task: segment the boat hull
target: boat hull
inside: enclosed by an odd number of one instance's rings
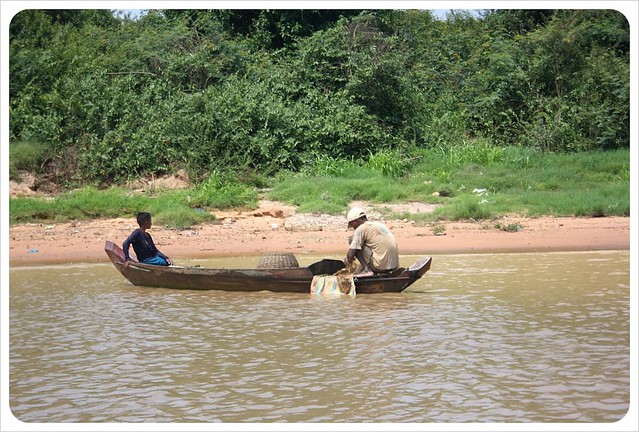
[[[263,291],[309,293],[312,279],[316,275],[333,274],[345,266],[340,260],[325,259],[305,267],[271,269],[220,269],[184,266],[156,266],[139,263],[132,260],[125,266],[123,249],[108,240],[105,244],[105,250],[115,268],[133,285],[139,286],[191,290],[216,290],[250,292]],[[363,278],[355,278],[356,292],[360,294],[392,292],[401,292],[417,280],[430,268],[431,258],[427,257],[418,261],[407,269],[399,269],[391,274],[379,275]]]

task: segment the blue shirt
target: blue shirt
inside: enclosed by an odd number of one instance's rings
[[[124,242],[122,247],[125,255],[125,260],[130,260],[129,251],[131,244],[139,262],[143,261],[148,258],[151,258],[157,255],[168,260],[168,257],[159,251],[155,245],[150,234],[142,231],[138,228],[132,232],[132,233]]]

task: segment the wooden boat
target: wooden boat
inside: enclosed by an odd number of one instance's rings
[[[324,259],[305,267],[240,269],[218,269],[193,266],[157,266],[140,263],[132,259],[127,266],[123,265],[125,260],[123,250],[111,241],[106,241],[105,250],[116,269],[135,286],[158,287],[192,290],[262,291],[310,293],[310,287],[313,277],[317,275],[330,275],[345,267],[342,261],[331,259]],[[390,273],[358,278],[354,278],[357,294],[393,292],[401,292],[411,285],[430,269],[431,257],[426,257],[417,261],[406,269],[400,268]]]

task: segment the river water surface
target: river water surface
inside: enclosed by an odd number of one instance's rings
[[[110,264],[10,268],[9,392],[11,412],[22,422],[435,422],[615,422],[623,417],[629,407],[629,325],[630,255],[629,251],[600,252],[452,255],[434,256],[431,270],[405,293],[368,295],[330,299],[293,294],[186,291],[133,287]],[[187,263],[223,267],[254,267],[255,258],[228,258]],[[302,256],[297,258],[304,266],[322,257]],[[401,256],[402,265],[410,265],[417,257]]]

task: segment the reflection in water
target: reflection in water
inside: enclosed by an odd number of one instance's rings
[[[360,295],[355,298],[324,299],[300,294],[201,292],[132,287],[109,264],[10,269],[10,405],[14,416],[25,422],[613,422],[623,417],[629,405],[629,252],[585,252],[548,254],[458,255],[435,257],[432,270],[403,294]],[[402,257],[404,265],[416,257]]]

